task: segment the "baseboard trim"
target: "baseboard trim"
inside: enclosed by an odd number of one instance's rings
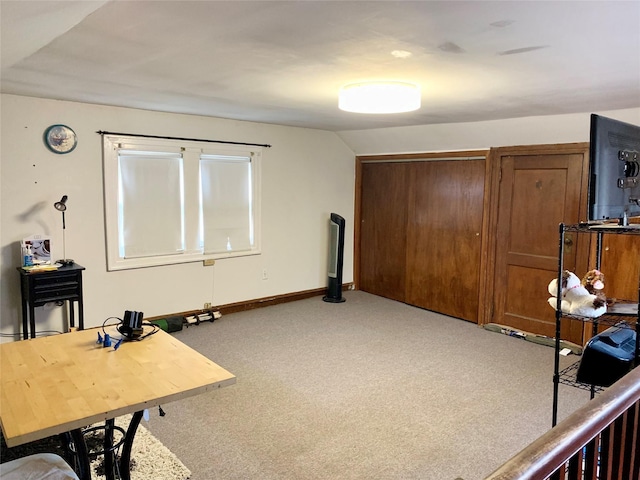
[[[268,297],[234,303],[219,306],[218,309],[222,315],[245,311],[290,302],[318,296],[323,294],[327,291],[324,289],[315,289],[284,294]]]
[[[302,291],[294,292],[233,303],[216,306],[210,310],[218,311],[223,315],[256,309],[305,299],[326,294],[326,288],[319,288]],[[145,318],[145,320],[155,320],[173,316],[191,316],[211,311],[207,309],[193,310]],[[352,282],[343,284],[343,291],[352,289],[354,284]]]

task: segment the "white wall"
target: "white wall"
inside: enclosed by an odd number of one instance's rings
[[[1,291],[0,329],[2,333],[19,333],[21,326],[19,279],[16,267],[20,266],[19,240],[33,234],[51,235],[53,258],[62,258],[62,217],[52,206],[64,193],[69,196],[66,218],[66,255],[85,267],[84,280],[85,326],[98,326],[109,316],[121,316],[125,309],[143,311],[146,317],[201,308],[206,301],[219,305],[323,287],[327,287],[328,221],[331,211],[341,214],[347,222],[343,281],[352,282],[353,273],[354,154],[336,134],[330,132],[186,115],[171,114],[6,95],[1,95],[0,259]],[[262,176],[262,255],[220,260],[212,268],[196,263],[113,272],[106,272],[103,202],[101,140],[98,130],[118,132],[272,144],[263,153]],[[69,154],[57,155],[48,151],[43,142],[43,133],[48,126],[58,122],[75,129],[79,139],[77,148]],[[38,330],[62,328],[62,307],[39,307],[36,314]],[[268,279],[262,280],[262,269],[267,269]]]
[[[481,122],[432,125],[337,132],[357,155],[429,152],[483,149],[493,147],[523,145],[589,142],[590,113],[596,113],[640,126],[640,108],[622,110],[522,118]]]

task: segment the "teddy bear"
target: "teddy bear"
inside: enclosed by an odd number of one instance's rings
[[[589,293],[586,287],[582,285],[580,278],[572,272],[565,270],[562,275],[560,294],[561,294],[561,311],[568,314],[586,317],[595,318],[600,316],[605,313],[607,308],[606,301],[593,294]],[[551,307],[557,309],[558,291],[557,279],[553,279],[548,286],[548,291],[552,296],[547,300]]]
[[[590,294],[594,294],[600,299],[606,302],[607,306],[611,306],[616,302],[616,298],[608,298],[604,292],[604,275],[601,271],[594,269],[587,272],[580,282],[587,290]]]

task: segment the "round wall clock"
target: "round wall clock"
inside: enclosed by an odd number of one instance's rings
[[[49,127],[45,130],[44,139],[46,146],[53,152],[59,154],[65,154],[74,150],[77,144],[77,137],[74,131],[68,126],[57,124]]]

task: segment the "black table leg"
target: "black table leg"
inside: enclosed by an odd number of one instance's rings
[[[143,411],[138,411],[133,414],[127,430],[115,425],[115,419],[110,419],[105,421],[104,427],[97,426],[89,428],[84,431],[79,429],[60,435],[61,440],[65,448],[65,456],[68,463],[72,464],[80,480],[91,480],[90,457],[94,455],[103,455],[104,475],[107,480],[131,480],[130,470],[131,452],[136,432],[143,415]],[[85,439],[85,435],[98,430],[104,430],[103,450],[98,452],[89,452]],[[114,433],[117,429],[123,437],[114,445]],[[121,445],[122,451],[119,460],[117,454]]]
[[[28,321],[27,310],[28,306],[24,294],[22,296],[22,321],[23,335],[23,339],[28,339],[29,337]],[[24,292],[24,284],[22,288]]]
[[[107,480],[115,480],[115,474],[114,469],[116,462],[116,452],[113,448],[113,440],[115,420],[113,418],[105,421],[103,446],[104,462],[105,476]]]
[[[34,303],[29,303],[29,312],[30,334],[30,338],[35,338],[36,336],[35,315],[35,308],[33,304]]]
[[[65,459],[73,468],[80,480],[91,480],[91,476],[90,461],[87,447],[82,429],[76,429],[60,435],[61,440],[65,451]]]
[[[132,416],[131,420],[127,429],[123,445],[123,448],[120,459],[120,476],[121,480],[130,480],[130,467],[131,451],[135,435],[143,415],[143,411],[137,411]]]
[[[78,313],[79,319],[78,326],[79,330],[84,330],[84,319],[83,300],[82,296],[81,294],[77,302],[78,304]]]
[[[76,326],[75,315],[75,310],[76,310],[74,305],[73,300],[69,300],[69,330],[74,329],[72,328]]]

